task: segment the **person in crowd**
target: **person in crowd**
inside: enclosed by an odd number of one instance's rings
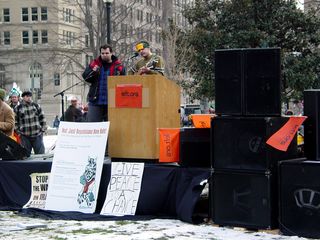
[[[6,135],[10,137],[13,135],[14,128],[15,122],[14,113],[12,109],[4,100],[6,96],[6,92],[4,89],[0,89],[0,131]]]
[[[125,69],[121,62],[113,53],[112,47],[109,45],[104,45],[100,47],[100,56],[92,61],[87,67],[83,73],[82,76],[86,82],[90,83],[90,86],[88,94],[88,102],[89,100],[87,119],[88,117],[88,122],[108,121],[108,107],[107,84],[107,76],[125,75]]]
[[[21,145],[25,147],[27,151],[27,155],[30,156],[33,148],[35,154],[44,154],[45,150],[43,139],[43,134],[47,130],[47,126],[45,117],[43,112],[40,106],[32,101],[32,92],[28,91],[22,92],[22,100],[20,104],[14,108],[15,114],[15,128],[16,132],[20,135],[21,141]]]
[[[140,54],[141,58],[132,66],[128,72],[129,75],[138,75],[151,74],[155,74],[164,75],[164,66],[165,66],[163,58],[160,56],[151,52],[150,45],[147,41],[142,40],[136,44],[135,49]]]
[[[11,108],[14,109],[18,104],[19,106],[20,100],[20,92],[16,89],[14,88],[13,87],[9,93],[9,99],[8,103]]]
[[[76,98],[72,98],[71,100],[71,104],[65,112],[64,115],[64,121],[75,122],[82,122],[83,120],[83,116],[82,112],[78,107],[78,100]]]
[[[53,121],[53,126],[54,128],[58,128],[60,123],[60,120],[58,115],[56,115],[54,120]]]

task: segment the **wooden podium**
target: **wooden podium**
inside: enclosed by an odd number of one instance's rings
[[[158,128],[180,128],[180,115],[179,111],[180,105],[180,87],[172,81],[160,75],[147,75],[139,76],[133,75],[131,76],[114,76],[108,78],[108,112],[110,124],[108,144],[108,150],[110,158],[138,159],[153,160],[159,159],[159,137]],[[142,102],[141,107],[119,107],[117,96],[119,96],[119,92],[120,86],[129,86],[135,84],[141,87]]]

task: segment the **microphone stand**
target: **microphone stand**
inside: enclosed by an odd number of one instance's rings
[[[54,95],[53,97],[55,97],[59,95],[61,96],[61,100],[62,112],[61,120],[64,121],[64,93],[68,90],[80,84],[80,83],[85,84],[87,83],[84,82],[78,82],[74,84],[69,87],[68,87],[60,92]]]

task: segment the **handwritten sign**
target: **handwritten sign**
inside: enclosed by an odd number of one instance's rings
[[[142,108],[142,85],[140,84],[118,84],[116,87],[116,107],[119,108]]]
[[[124,215],[135,215],[141,187],[142,177],[144,169],[144,163],[113,162],[112,161],[111,172],[111,176],[107,191],[106,199],[103,207],[101,213],[103,215],[123,216]]]
[[[29,200],[23,207],[24,208],[33,208],[44,209],[45,207],[46,200],[47,196],[47,192],[49,180],[49,177],[50,173],[33,173],[30,175],[31,181],[31,196]]]
[[[291,142],[296,135],[296,133],[301,125],[305,120],[308,117],[304,116],[292,116],[294,117],[290,117],[286,124],[269,138],[266,143],[271,146],[279,150],[283,151],[287,151],[288,148]]]

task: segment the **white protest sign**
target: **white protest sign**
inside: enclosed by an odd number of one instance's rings
[[[79,211],[85,213],[92,213],[95,211],[98,193],[102,171],[105,151],[109,129],[109,122],[82,123],[68,122],[61,122],[59,126],[58,135],[52,166],[45,209],[59,211]]]
[[[24,208],[33,208],[44,209],[45,207],[47,192],[49,179],[50,173],[33,173],[30,175],[31,181],[31,196],[29,200],[23,207]]]
[[[106,199],[100,214],[104,215],[122,216],[125,215],[135,215],[141,187],[142,177],[144,169],[144,163],[113,162],[111,168],[111,175],[110,180],[107,191]]]

